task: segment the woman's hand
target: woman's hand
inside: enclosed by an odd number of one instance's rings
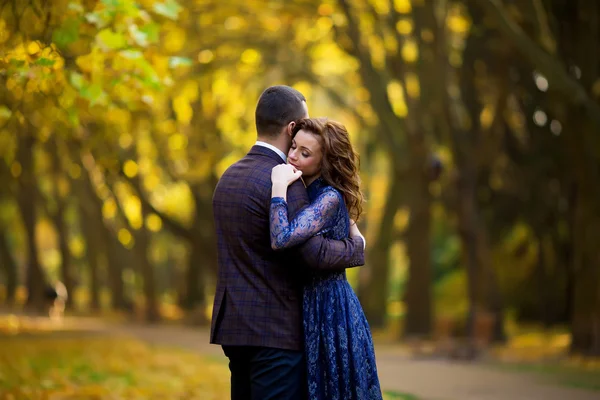
[[[286,164],[282,164],[275,166],[272,170],[271,178],[273,185],[280,184],[285,185],[286,187],[301,177],[302,172],[296,169],[292,165]]]
[[[363,243],[363,250],[366,246],[366,242],[364,237],[361,233],[356,223],[353,219],[350,219],[350,235],[348,235],[352,238],[360,237],[362,239]]]
[[[354,237],[358,236],[362,237],[362,235],[360,232],[356,223],[353,219],[350,219],[350,237]]]
[[[292,183],[301,177],[302,173],[300,170],[295,169],[292,165],[286,164],[282,164],[275,166],[272,170],[271,178],[272,182],[272,197],[282,197],[286,200],[287,187]]]

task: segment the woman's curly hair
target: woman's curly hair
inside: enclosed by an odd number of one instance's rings
[[[352,145],[346,128],[340,123],[324,118],[309,118],[298,121],[293,130],[293,138],[301,130],[314,134],[321,144],[323,156],[321,163],[321,176],[327,183],[341,192],[351,218],[357,222],[362,212],[362,204],[364,200],[364,196],[360,188],[359,163],[359,157]]]

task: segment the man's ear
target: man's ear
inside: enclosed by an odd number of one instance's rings
[[[293,121],[289,123],[287,127],[287,134],[291,137],[293,134],[293,130],[296,124],[297,123]]]

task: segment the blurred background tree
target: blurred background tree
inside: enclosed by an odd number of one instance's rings
[[[394,328],[398,338],[434,338],[446,329],[472,337],[487,323],[495,340],[503,341],[517,323],[568,328],[573,352],[600,354],[600,253],[594,239],[600,236],[600,78],[600,4],[582,0],[431,0],[231,1],[226,3],[209,0],[34,0],[2,2],[0,15],[0,300],[10,309],[43,310],[45,288],[59,279],[69,289],[71,313],[132,312],[148,322],[173,317],[204,325],[208,321],[217,267],[211,204],[213,188],[224,169],[245,154],[255,140],[254,105],[262,90],[272,84],[290,84],[306,94],[311,116],[327,115],[346,124],[362,157],[361,173],[368,202],[361,224],[368,240],[368,265],[348,272],[374,330]]]

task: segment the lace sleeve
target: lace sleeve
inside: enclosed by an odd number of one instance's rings
[[[284,199],[280,197],[272,198],[270,209],[270,225],[271,247],[274,249],[282,249],[292,247],[305,241],[318,233],[323,229],[333,223],[337,210],[341,203],[339,196],[334,190],[326,190],[312,203],[299,212],[297,216],[291,221],[288,221],[288,215],[287,204]]]

